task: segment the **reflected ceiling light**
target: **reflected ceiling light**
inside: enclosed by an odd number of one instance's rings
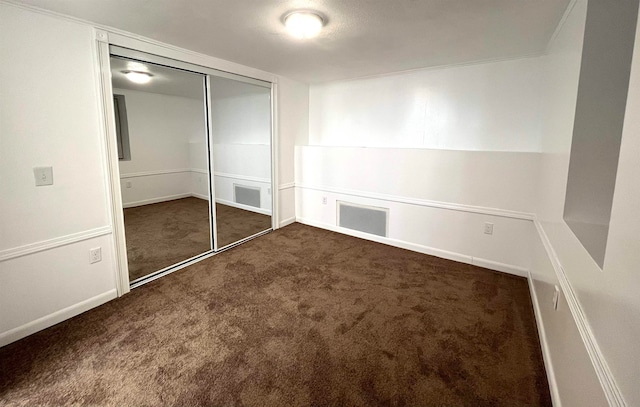
[[[305,39],[312,38],[318,35],[324,24],[324,19],[317,13],[313,11],[308,11],[294,11],[288,14],[284,18],[284,24],[289,33],[295,37],[301,39]]]
[[[131,81],[135,83],[142,84],[148,83],[151,79],[152,75],[150,73],[138,71],[122,71],[123,74]]]

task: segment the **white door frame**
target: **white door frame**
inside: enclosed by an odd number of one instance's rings
[[[110,45],[114,45],[208,68],[262,81],[271,82],[271,105],[272,179],[271,190],[273,199],[272,214],[272,227],[275,231],[279,226],[279,195],[277,130],[277,76],[263,71],[155,41],[119,32],[118,33],[95,28],[97,58],[100,70],[100,85],[101,113],[103,124],[104,156],[105,172],[107,179],[107,192],[110,220],[113,232],[115,274],[118,296],[122,296],[130,291],[122,198],[120,186],[120,175],[118,159],[110,67]]]

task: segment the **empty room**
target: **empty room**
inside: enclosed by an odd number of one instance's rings
[[[639,0],[317,0],[131,0],[0,0],[0,406],[487,406],[640,407],[640,108],[640,53]]]

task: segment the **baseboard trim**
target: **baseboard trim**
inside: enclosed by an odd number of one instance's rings
[[[182,193],[184,194],[179,194],[159,197],[137,201],[125,203],[123,203],[123,208],[129,208],[147,205],[151,204],[164,202],[173,200],[185,198],[195,195],[191,193]]]
[[[518,276],[526,278],[528,277],[529,269],[519,266],[507,264],[491,260],[476,257],[472,257],[472,264],[477,266]]]
[[[40,318],[23,325],[0,334],[0,348],[32,334],[52,326],[105,303],[113,299],[117,298],[117,293],[116,288],[78,303]]]
[[[553,405],[555,407],[561,407],[562,405],[554,369],[548,343],[540,306],[531,272],[527,272],[527,278],[535,316],[539,339],[541,344],[543,359]]]
[[[7,249],[0,251],[0,262],[16,258],[59,247],[102,236],[107,235],[112,233],[112,226],[104,226],[55,238],[13,248]]]
[[[534,224],[548,256],[554,269],[564,296],[568,304],[572,316],[575,322],[597,376],[610,407],[626,407],[627,405],[623,397],[619,387],[598,344],[582,307],[554,249],[541,223],[535,218]]]
[[[204,200],[209,201],[209,197],[208,195],[204,195],[195,193],[191,193],[191,196],[197,198]]]
[[[295,216],[294,216],[281,221],[279,225],[280,228],[283,227],[287,226],[296,222],[296,220]]]
[[[472,256],[431,247],[386,237],[382,237],[348,229],[333,225],[302,218],[296,218],[296,221],[303,224],[328,230],[355,237],[417,252],[467,264],[475,265],[496,271],[518,276],[526,276],[528,270],[519,266],[502,263],[480,258],[475,258]]]
[[[413,205],[473,213],[532,221],[535,219],[535,214],[531,213],[494,208],[469,205],[429,200],[371,192],[322,186],[317,186],[298,183],[294,183],[296,188],[306,189],[332,193],[386,201]]]
[[[215,203],[217,203],[237,208],[242,209],[253,212],[258,213],[269,216],[273,216],[270,210],[261,208],[257,208],[252,206],[245,205],[230,201],[217,198]]]

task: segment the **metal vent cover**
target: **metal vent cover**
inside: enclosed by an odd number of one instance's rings
[[[261,206],[260,191],[260,187],[253,187],[242,185],[234,184],[234,201],[239,204],[260,208]]]
[[[388,222],[389,208],[384,208],[360,205],[341,201],[337,201],[337,220],[338,226],[380,236],[384,237],[388,237]]]

